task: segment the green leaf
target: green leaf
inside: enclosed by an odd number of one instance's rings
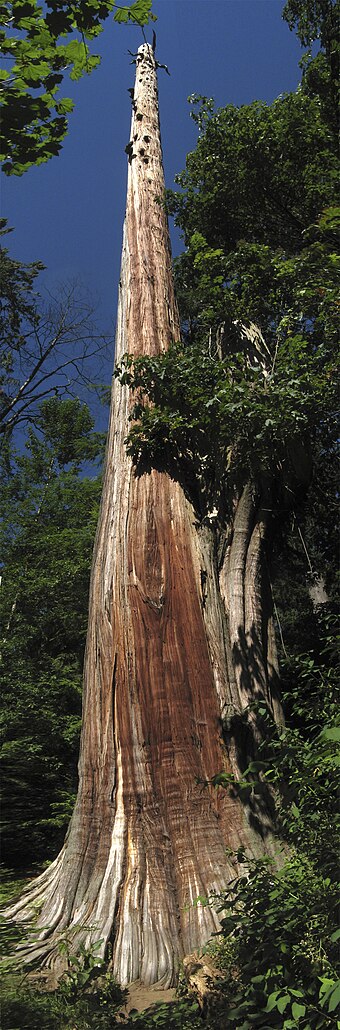
[[[122,24],[124,23],[133,22],[142,26],[147,25],[149,21],[156,21],[157,17],[151,12],[152,0],[135,0],[135,2],[128,6],[123,6],[116,10],[114,16],[115,21]]]
[[[56,104],[56,111],[60,114],[65,114],[72,111],[74,107],[74,101],[69,98],[64,98],[57,103]]]
[[[321,981],[321,985],[319,993],[319,1002],[324,1009],[330,997],[333,992],[336,985],[336,980],[325,977],[323,977],[318,979],[322,980]]]
[[[306,1010],[306,1006],[303,1004],[294,1001],[292,1005],[292,1014],[295,1020],[297,1020],[305,1015]]]
[[[322,739],[329,740],[337,742],[340,742],[340,727],[329,727],[321,730],[320,736]]]
[[[322,229],[337,229],[340,225],[340,207],[334,207],[336,206],[327,208],[323,211],[318,223]]]
[[[281,1015],[284,1012],[291,999],[289,994],[285,994],[279,998],[277,1002],[277,1008]]]
[[[269,995],[265,1011],[268,1012],[272,1011],[275,1008],[277,1008],[277,999],[281,991],[277,990],[276,990]]]
[[[124,24],[128,23],[129,19],[129,8],[127,7],[121,7],[116,11],[114,15],[114,19],[117,23]]]
[[[334,1012],[340,1004],[340,979],[336,984],[336,985],[332,993],[328,1002],[328,1012]]]

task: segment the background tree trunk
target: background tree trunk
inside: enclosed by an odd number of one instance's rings
[[[179,484],[157,469],[137,476],[124,447],[132,401],[128,388],[114,382],[103,494],[93,562],[84,681],[83,721],[77,802],[64,847],[57,859],[9,911],[17,919],[25,920],[39,902],[38,934],[28,950],[31,959],[58,964],[57,941],[65,931],[86,942],[102,940],[102,951],[112,941],[114,973],[123,985],[139,979],[168,986],[175,982],[179,959],[206,941],[219,922],[212,908],[192,905],[198,896],[221,890],[238,869],[226,850],[244,845],[252,855],[271,848],[270,815],[265,807],[247,811],[238,798],[201,785],[223,769],[238,775],[248,748],[238,730],[243,711],[253,697],[260,696],[273,708],[272,688],[276,667],[270,600],[264,557],[267,516],[250,484],[236,497],[233,524],[229,527],[223,559],[218,560],[217,536],[210,524],[196,526],[194,513]],[[151,46],[145,44],[138,50],[129,159],[127,203],[119,293],[116,356],[160,353],[180,334],[174,295],[168,227],[162,200],[164,193],[155,60]]]

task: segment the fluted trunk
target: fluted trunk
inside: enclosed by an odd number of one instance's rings
[[[220,560],[217,537],[211,525],[199,525],[179,483],[157,470],[137,476],[125,446],[132,400],[128,388],[114,382],[103,494],[93,562],[84,681],[83,721],[77,802],[64,847],[57,859],[10,910],[14,918],[24,920],[39,901],[38,934],[29,950],[31,958],[52,964],[58,962],[57,941],[66,930],[74,934],[74,942],[101,940],[103,952],[111,941],[113,970],[123,985],[140,977],[145,983],[174,984],[180,959],[206,940],[219,923],[213,909],[192,904],[198,896],[221,890],[238,869],[227,853],[244,844],[253,855],[271,847],[270,818],[265,808],[247,811],[237,798],[201,785],[223,769],[239,774],[243,745],[238,726],[251,698],[262,695],[273,708],[272,684],[277,672],[265,558],[266,514],[251,484],[241,490]],[[164,186],[159,126],[155,59],[151,46],[143,45],[138,51],[128,172],[128,185],[117,324],[116,360],[124,354],[159,354],[180,336],[174,296],[168,228],[162,201]]]

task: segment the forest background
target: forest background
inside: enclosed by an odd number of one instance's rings
[[[217,108],[203,96],[192,97],[191,110],[198,140],[178,181],[181,190],[166,199],[184,238],[185,252],[174,262],[184,346],[172,349],[165,359],[128,366],[120,373],[155,403],[147,415],[138,409],[139,422],[128,443],[136,462],[142,455],[155,464],[166,451],[172,464],[190,463],[192,477],[202,474],[210,510],[217,510],[216,469],[221,483],[234,462],[274,474],[284,466],[288,445],[298,464],[298,441],[302,438],[310,456],[292,505],[278,487],[272,576],[287,728],[279,737],[270,725],[258,766],[245,771],[243,791],[258,790],[261,776],[271,781],[277,794],[279,834],[291,846],[291,857],[279,879],[266,864],[257,863],[248,877],[235,881],[219,904],[223,912],[224,1010],[229,1026],[335,1026],[338,994],[335,916],[336,839],[334,825],[337,727],[335,717],[336,650],[334,633],[338,594],[336,445],[337,227],[337,4],[289,0],[282,12],[304,48],[301,86],[273,101]],[[96,323],[92,300],[79,284],[69,284],[52,297],[37,289],[38,266],[13,259],[5,246],[2,252],[1,378],[2,576],[1,588],[3,713],[3,857],[9,882],[12,876],[29,876],[57,853],[67,827],[77,787],[77,758],[81,711],[81,680],[87,616],[88,579],[100,496],[104,434],[95,430],[100,384],[107,370],[108,334]],[[115,1026],[114,1004],[105,1007],[103,990],[94,1013],[85,990],[97,965],[87,955],[79,959],[78,981],[51,1004],[25,988],[17,1025],[69,1025],[68,1003],[79,1004],[79,1026]],[[269,376],[263,377],[259,362],[247,363],[232,336],[238,323],[257,323],[270,353]],[[19,151],[24,133],[9,104],[9,115],[16,125],[7,172],[20,171],[36,154]],[[196,1026],[196,1011],[184,1001],[172,1016],[178,1026]],[[58,152],[50,136],[42,133],[40,157]],[[7,1026],[14,1026],[11,988]],[[220,330],[222,323],[229,350],[224,353]],[[217,774],[215,787],[231,789]],[[12,4],[17,19],[30,16]],[[69,114],[65,99],[57,117]],[[147,21],[151,10],[146,3],[142,20]],[[19,87],[19,107],[27,98]]]

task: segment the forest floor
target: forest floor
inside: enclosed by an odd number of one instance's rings
[[[164,1003],[171,1002],[176,1000],[176,988],[164,990],[158,988],[154,986],[147,987],[138,980],[129,987],[129,994],[127,1003],[123,1010],[127,1015],[132,1009],[136,1009],[140,1012],[148,1008],[157,1003]]]

